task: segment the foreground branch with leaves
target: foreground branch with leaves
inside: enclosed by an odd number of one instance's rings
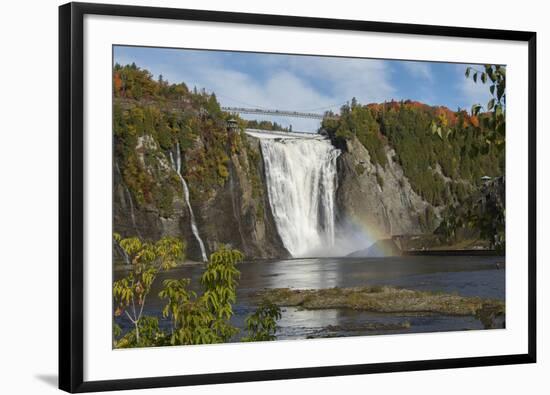
[[[143,242],[136,237],[121,239],[120,235],[115,234],[114,239],[126,253],[133,267],[127,277],[113,283],[113,294],[116,304],[115,316],[125,314],[134,326],[135,345],[141,345],[143,338],[140,338],[140,332],[151,332],[151,326],[155,324],[147,319],[143,321],[143,313],[146,299],[150,292],[153,282],[160,271],[175,267],[177,260],[183,257],[185,245],[181,240],[169,237],[162,238],[155,243]]]
[[[162,310],[162,319],[169,320],[170,331],[166,332],[159,327],[159,318],[143,315],[146,297],[149,293],[159,271],[168,270],[176,265],[176,260],[182,258],[185,247],[182,242],[171,238],[164,238],[154,244],[141,242],[138,238],[122,239],[116,234],[115,239],[132,259],[132,269],[126,277],[113,283],[113,293],[115,301],[115,316],[125,315],[134,325],[134,329],[123,335],[119,327],[115,325],[114,336],[114,348],[221,343],[231,341],[240,331],[229,322],[234,313],[232,305],[236,303],[236,292],[240,273],[236,265],[244,260],[244,255],[239,251],[223,245],[212,254],[200,279],[203,291],[200,295],[189,289],[191,280],[187,278],[164,280],[162,289],[157,296],[167,302]],[[262,302],[256,312],[246,318],[248,334],[242,341],[266,341],[275,339],[276,322],[281,316],[280,308]]]
[[[490,180],[461,204],[447,208],[440,225],[436,232],[440,232],[450,239],[455,238],[459,231],[475,230],[479,232],[480,237],[489,241],[491,248],[502,254],[505,252],[505,176]],[[485,106],[479,103],[472,106],[471,113],[480,119],[480,125],[474,127],[476,134],[483,137],[480,151],[489,152],[493,147],[503,153],[505,149],[506,117],[506,67],[498,65],[484,65],[482,69],[467,66],[465,73],[465,78],[472,78],[474,83],[488,84],[491,97]],[[442,131],[443,125],[432,123],[432,131],[437,134],[443,139]],[[453,131],[449,130],[446,134],[447,139],[453,138]]]

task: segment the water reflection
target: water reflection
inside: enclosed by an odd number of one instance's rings
[[[285,308],[281,319],[278,323],[279,329],[276,337],[281,340],[349,336],[363,336],[385,334],[396,334],[466,330],[478,330],[484,328],[478,319],[469,316],[464,317],[433,315],[398,314],[386,314],[357,311],[348,309],[334,310],[303,310],[296,308]]]
[[[343,282],[342,277],[343,271],[338,268],[339,264],[337,259],[330,259],[308,258],[306,259],[299,259],[280,261],[275,264],[271,263],[262,264],[266,268],[259,269],[266,272],[263,276],[265,279],[265,288],[293,288],[297,289],[328,288],[336,287]]]

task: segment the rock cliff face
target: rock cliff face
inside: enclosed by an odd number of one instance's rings
[[[238,152],[231,155],[228,164],[229,176],[224,185],[216,189],[205,201],[191,200],[199,233],[205,245],[207,254],[215,250],[220,243],[228,244],[244,252],[247,257],[256,258],[281,258],[289,255],[281,241],[276,229],[265,188],[263,161],[251,162],[247,150],[253,150],[257,157],[261,158],[259,140],[248,136],[248,144]],[[146,135],[141,137],[136,148],[140,164],[163,188],[169,200],[166,205],[169,209],[153,204],[146,204],[138,209],[128,188],[123,181],[118,164],[115,159],[113,179],[113,216],[114,232],[120,233],[124,237],[137,236],[141,238],[154,240],[164,236],[175,236],[183,238],[187,243],[187,254],[190,259],[199,260],[201,255],[199,245],[191,230],[190,214],[174,169],[170,166],[169,153],[162,150],[152,137]],[[122,257],[115,248],[115,254]]]
[[[440,208],[434,207],[419,197],[412,189],[400,166],[393,159],[394,151],[386,146],[388,162],[385,167],[373,164],[368,151],[356,138],[348,139],[337,160],[336,223],[340,230],[355,226],[367,231],[372,241],[402,234],[417,234],[433,231],[438,222]],[[204,200],[192,196],[190,203],[193,209],[199,234],[205,246],[207,255],[216,249],[221,243],[228,244],[244,252],[250,259],[285,258],[290,256],[279,235],[268,198],[264,163],[258,138],[248,136],[240,149],[230,154],[227,166],[229,174],[224,184],[216,188]],[[125,237],[137,236],[143,239],[155,240],[163,236],[174,236],[183,238],[187,243],[187,256],[194,260],[201,260],[200,245],[192,232],[190,213],[183,195],[182,185],[171,162],[174,152],[163,150],[151,136],[145,135],[139,138],[135,149],[140,166],[150,175],[162,192],[161,198],[152,203],[138,205],[124,181],[116,159],[114,167],[113,201],[114,231]],[[120,260],[124,257],[114,248]]]
[[[266,188],[264,167],[261,159],[255,164],[251,162],[245,150],[249,149],[255,151],[256,157],[261,158],[260,147],[258,138],[248,137],[249,146],[238,154],[233,154],[230,159],[229,169],[230,175],[224,186],[215,196],[199,205],[200,216],[202,224],[201,228],[206,238],[210,251],[215,250],[218,243],[228,243],[244,252],[247,257],[262,258],[287,257],[289,256],[278,234],[270,208]]]
[[[363,228],[367,227],[372,238],[381,239],[400,234],[417,234],[432,231],[436,226],[440,209],[432,206],[414,192],[401,167],[394,160],[394,151],[386,146],[385,151],[388,161],[385,167],[373,164],[368,150],[355,138],[347,139],[343,152],[338,159],[338,187],[336,195],[337,207],[337,218],[340,226],[344,226],[348,223],[355,225],[359,224]]]

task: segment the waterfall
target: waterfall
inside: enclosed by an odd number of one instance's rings
[[[341,151],[334,148],[329,140],[309,138],[261,138],[262,155],[264,160],[269,201],[279,234],[287,250],[295,257],[311,256],[322,252],[329,253],[335,242],[335,193],[337,184],[336,160]]]
[[[190,216],[191,228],[192,232],[198,243],[200,247],[203,262],[206,262],[207,260],[204,244],[199,234],[198,228],[196,222],[193,210],[190,203],[189,196],[189,190],[186,182],[181,173],[181,163],[182,163],[179,143],[177,143],[176,152],[176,157],[175,161],[171,150],[169,154],[172,167],[175,170],[181,181],[183,190],[183,196],[189,211]]]

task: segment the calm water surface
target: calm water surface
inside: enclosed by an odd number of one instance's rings
[[[454,293],[464,296],[475,296],[505,300],[505,274],[503,257],[461,256],[410,256],[404,257],[370,258],[317,258],[246,262],[239,265],[241,276],[237,294],[237,303],[234,307],[233,325],[243,328],[245,316],[256,310],[250,296],[263,288],[317,289],[336,287],[349,287],[371,285],[390,285],[411,289]],[[473,317],[460,317],[436,315],[414,315],[369,313],[349,309],[305,310],[294,308],[283,308],[277,338],[282,339],[299,339],[311,337],[321,337],[464,330],[483,329],[481,323]],[[160,274],[156,280],[145,308],[146,314],[159,316],[164,302],[156,297],[165,278],[191,278],[192,288],[198,291],[199,279],[205,268],[201,265],[189,265]],[[116,320],[125,329],[129,328],[129,322],[123,315]],[[125,272],[117,271],[114,279],[120,278]],[[168,325],[167,321],[161,320],[161,325]]]

